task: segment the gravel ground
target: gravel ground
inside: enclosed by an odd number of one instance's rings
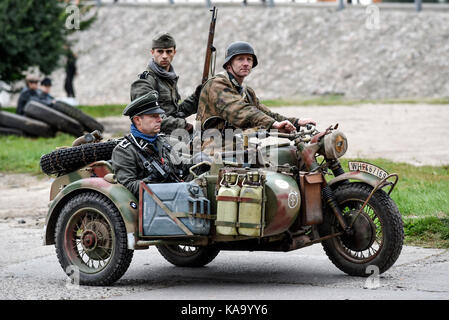
[[[57,261],[53,246],[42,247],[42,230],[47,209],[50,186],[52,179],[48,177],[38,177],[22,174],[0,174],[0,299],[90,299],[120,296],[146,290],[150,287],[164,288],[171,280],[153,283],[145,277],[141,280],[135,280],[130,276],[123,279],[118,286],[111,288],[90,288],[74,289],[66,285],[65,278]],[[338,122],[342,131],[346,133],[349,143],[348,157],[378,158],[378,157],[420,165],[449,165],[449,149],[446,137],[449,120],[449,107],[444,105],[364,105],[358,106],[307,107],[277,107],[275,111],[289,116],[312,117],[318,122],[318,129],[323,129]],[[101,118],[106,128],[106,135],[114,135],[128,132],[129,120],[124,117]],[[137,258],[144,266],[149,256],[141,252],[136,252]],[[150,259],[163,259],[153,252]],[[41,268],[40,265],[49,267]]]

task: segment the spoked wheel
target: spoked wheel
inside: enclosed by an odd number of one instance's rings
[[[85,285],[110,285],[121,277],[126,271],[132,259],[133,251],[128,249],[125,225],[118,211],[111,201],[104,196],[96,193],[85,193],[74,197],[64,207],[58,220],[56,230],[56,250],[59,261],[65,272],[69,275],[74,271],[79,271],[79,283]]]
[[[347,224],[352,226],[351,233],[323,241],[322,245],[326,253],[335,266],[347,274],[355,276],[370,276],[368,266],[375,266],[379,269],[379,273],[383,273],[395,263],[402,249],[404,232],[402,220],[397,206],[385,192],[380,190],[375,193],[359,216],[357,214],[372,190],[371,186],[359,183],[352,183],[339,186],[334,192],[336,198]],[[327,210],[325,214],[325,218],[320,230],[321,236],[341,232],[342,230],[335,216],[331,211]]]
[[[200,267],[204,266],[212,261],[219,253],[219,249],[212,246],[202,247],[197,246],[177,245],[158,245],[157,249],[166,260],[174,265],[182,267]]]

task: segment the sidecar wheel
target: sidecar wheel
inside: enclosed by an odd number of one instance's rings
[[[183,267],[201,267],[206,265],[212,261],[218,254],[220,250],[212,246],[204,247],[191,246],[177,245],[159,245],[156,246],[158,250],[165,259],[172,264],[176,266]]]
[[[368,266],[377,266],[379,274],[388,270],[396,261],[402,249],[404,233],[403,224],[400,213],[396,205],[392,200],[383,190],[379,190],[372,197],[353,225],[353,235],[344,235],[327,240],[322,243],[324,250],[334,265],[349,275],[367,277],[371,275]],[[352,183],[339,186],[334,192],[338,203],[349,226],[356,213],[366,200],[373,188],[368,185],[360,183]],[[319,230],[321,236],[332,234],[342,231],[334,214],[329,208],[325,213],[324,221]]]
[[[112,202],[103,195],[92,192],[77,195],[64,206],[58,219],[55,233],[57,257],[63,269],[69,277],[73,274],[74,281],[78,280],[80,285],[106,286],[115,282],[125,273],[129,266],[133,256],[133,250],[127,249],[127,236],[124,222],[119,212]]]

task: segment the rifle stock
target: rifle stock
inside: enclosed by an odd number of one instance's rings
[[[216,50],[213,44],[217,14],[218,9],[214,6],[210,11],[212,12],[212,17],[210,25],[208,39],[206,51],[205,61],[203,71],[202,82],[200,83],[204,84],[208,79],[209,75],[209,71],[211,60],[212,53]]]

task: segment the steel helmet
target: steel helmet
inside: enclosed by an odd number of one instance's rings
[[[225,61],[222,67],[226,69],[226,65],[231,61],[234,56],[241,54],[251,54],[253,57],[253,64],[252,68],[256,67],[258,63],[257,56],[255,55],[253,47],[247,42],[242,41],[238,41],[231,43],[227,48],[225,54]]]

